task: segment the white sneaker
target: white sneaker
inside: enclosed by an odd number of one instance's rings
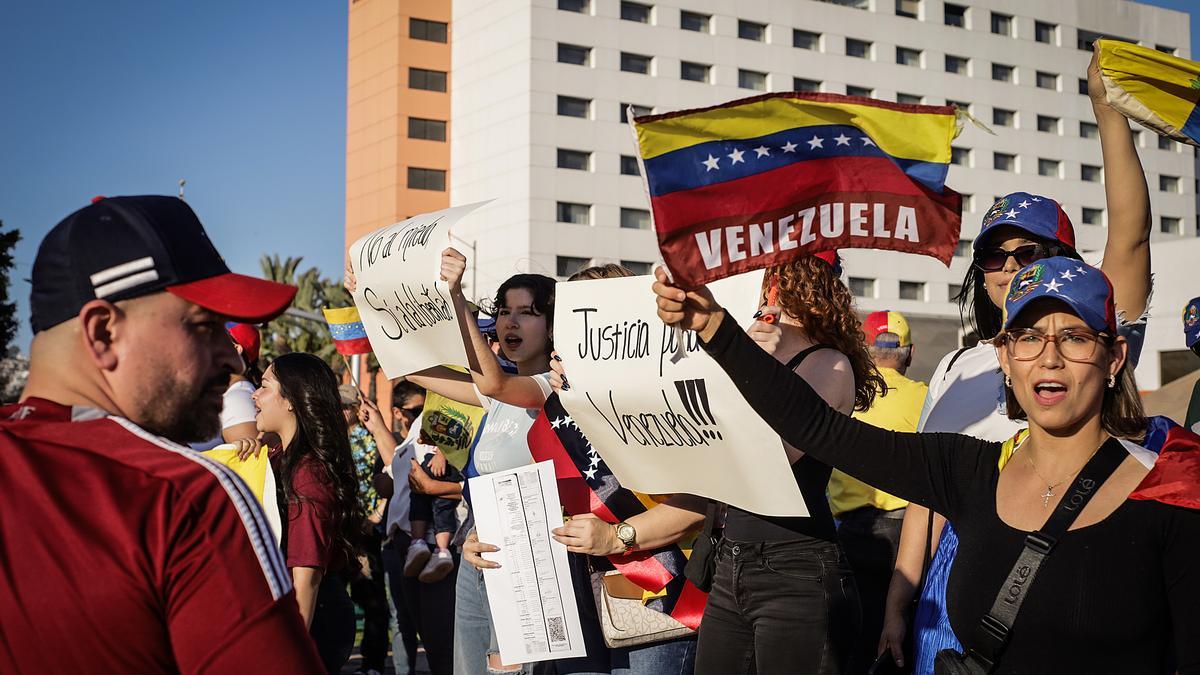
[[[407,577],[414,577],[421,573],[431,556],[431,552],[425,541],[421,540],[414,540],[410,545],[407,552],[404,568],[404,575]]]
[[[453,558],[447,549],[438,549],[437,554],[433,554],[418,577],[420,581],[426,583],[435,583],[445,578],[454,567]]]

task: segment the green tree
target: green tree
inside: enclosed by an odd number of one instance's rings
[[[282,258],[278,254],[261,256],[260,263],[264,277],[279,282],[297,286],[298,291],[290,308],[300,311],[282,315],[268,324],[263,330],[261,357],[268,360],[289,352],[307,352],[321,357],[337,371],[344,369],[343,359],[336,351],[328,328],[323,319],[322,309],[348,306],[353,304],[352,298],[342,285],[341,280],[325,278],[315,266],[298,273],[303,258],[299,257]]]
[[[7,232],[0,232],[0,355],[8,354],[10,345],[15,336],[18,326],[15,314],[16,310],[15,304],[9,301],[9,289],[14,261],[13,255],[15,246],[21,238],[19,230],[15,229]],[[3,221],[0,221],[0,231],[3,228]]]

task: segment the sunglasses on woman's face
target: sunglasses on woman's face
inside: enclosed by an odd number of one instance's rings
[[[985,272],[1001,271],[1005,266],[1008,258],[1014,258],[1020,266],[1024,267],[1036,261],[1050,256],[1054,254],[1051,250],[1040,244],[1028,244],[1009,251],[999,248],[985,249],[976,254],[974,264]]]

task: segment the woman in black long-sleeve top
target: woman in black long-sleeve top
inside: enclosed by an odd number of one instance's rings
[[[1135,443],[1145,426],[1132,375],[1126,368],[1127,345],[1116,333],[1110,285],[1100,270],[1066,258],[1049,258],[1030,265],[1013,278],[1006,304],[1005,331],[997,346],[1006,381],[1010,415],[1028,415],[1029,438],[1002,471],[997,468],[1000,444],[955,434],[896,433],[873,427],[832,411],[808,384],[756,347],[702,287],[687,293],[668,284],[661,268],[655,286],[661,319],[697,331],[708,352],[724,368],[750,404],[786,442],[868,483],[946,515],[959,533],[960,542],[947,593],[951,623],[966,648],[977,646],[976,630],[1024,546],[1025,535],[1042,527],[1072,479],[1104,443],[1119,443],[1129,454],[1100,488],[1040,568],[1014,624],[996,673],[1200,673],[1200,464],[1194,435],[1179,429],[1158,460]]]

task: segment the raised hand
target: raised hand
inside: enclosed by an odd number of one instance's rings
[[[440,278],[448,283],[451,292],[457,293],[461,292],[461,283],[463,275],[466,269],[466,259],[464,255],[452,247],[449,247],[442,252],[440,274]]]

